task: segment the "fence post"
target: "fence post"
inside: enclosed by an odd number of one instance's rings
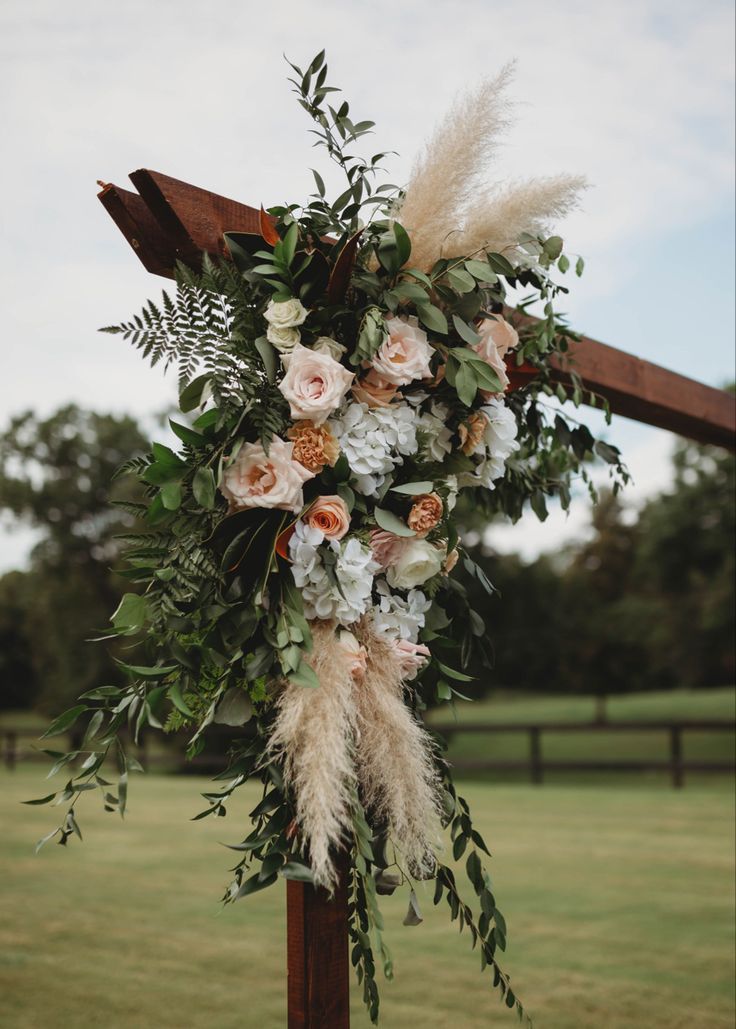
[[[5,739],[5,760],[6,768],[10,771],[14,771],[17,760],[17,740],[18,738],[16,730],[8,730],[4,733]]]
[[[529,726],[530,760],[531,780],[533,784],[541,785],[543,781],[543,768],[541,756],[541,731],[540,726]]]
[[[684,784],[684,772],[682,756],[682,726],[670,725],[670,752],[672,783],[674,788],[681,788]]]

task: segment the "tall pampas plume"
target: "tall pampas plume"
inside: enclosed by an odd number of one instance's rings
[[[350,793],[356,787],[352,752],[356,725],[354,690],[350,667],[337,640],[333,622],[316,622],[311,625],[314,646],[308,660],[319,680],[320,686],[314,689],[286,683],[277,698],[277,714],[267,750],[268,758],[281,757],[283,761],[285,783],[295,798],[296,816],[301,835],[308,841],[309,858],[315,882],[333,892],[337,878],[334,859],[335,850],[343,847],[351,826]]]
[[[494,78],[485,80],[475,89],[458,96],[417,158],[397,216],[412,238],[411,264],[427,271],[439,258],[462,254],[467,256],[484,251],[502,251],[517,247],[522,232],[545,233],[554,221],[574,208],[586,183],[582,177],[562,175],[531,180],[504,188],[491,180],[491,169],[503,135],[510,123],[511,103],[505,95],[514,71],[510,63]]]
[[[436,865],[435,853],[440,839],[440,781],[434,766],[432,740],[404,702],[400,664],[391,646],[374,632],[369,619],[365,619],[355,631],[368,654],[364,681],[356,687],[358,726],[356,762],[363,803],[377,821],[385,823],[393,840],[406,859],[411,873],[420,876],[431,872]]]

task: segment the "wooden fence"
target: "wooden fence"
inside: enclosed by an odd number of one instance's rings
[[[528,749],[526,759],[500,759],[493,757],[491,745],[487,757],[451,760],[453,767],[461,772],[525,772],[533,784],[541,785],[547,772],[668,772],[673,788],[684,786],[686,773],[736,773],[736,762],[689,760],[684,757],[683,736],[685,732],[736,733],[736,722],[721,720],[689,720],[594,722],[561,721],[557,722],[516,722],[461,724],[449,723],[432,725],[432,729],[448,739],[468,733],[490,737],[494,735],[524,734],[528,736]],[[548,733],[599,733],[621,734],[642,732],[664,733],[669,741],[668,757],[664,759],[628,759],[562,760],[546,758],[543,753],[543,734]],[[220,770],[222,762],[213,752],[202,754],[192,762],[187,762],[182,751],[175,747],[152,753],[147,748],[147,737],[143,733],[136,755],[146,771],[162,765],[171,771],[215,772]],[[48,759],[30,743],[38,743],[38,731],[33,729],[2,729],[0,733],[2,744],[0,758],[7,770],[13,770],[20,761]]]

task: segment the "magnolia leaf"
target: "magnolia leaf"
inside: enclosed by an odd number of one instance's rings
[[[374,512],[374,516],[377,524],[382,528],[389,532],[401,537],[413,537],[417,534],[411,529],[396,515],[386,509],[376,508]]]
[[[179,482],[170,482],[162,485],[160,494],[162,503],[165,509],[169,511],[177,511],[181,504],[182,496],[181,486]]]
[[[187,426],[170,419],[169,420],[169,425],[176,436],[183,442],[193,447],[198,447],[203,445],[206,441],[204,436]]]
[[[262,204],[259,213],[259,227],[262,238],[271,246],[274,246],[281,241],[274,224],[275,219],[268,215]]]
[[[426,494],[432,492],[434,485],[432,481],[420,481],[392,487],[389,491],[405,495],[414,496]]]
[[[327,298],[330,305],[341,303],[347,290],[355,261],[359,242],[364,229],[359,229],[346,243],[339,255],[331,273],[327,289]]]
[[[202,405],[204,392],[208,385],[211,377],[205,373],[192,380],[181,392],[179,396],[179,406],[181,411],[186,413]]]

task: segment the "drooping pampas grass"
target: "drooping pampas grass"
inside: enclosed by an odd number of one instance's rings
[[[367,651],[367,666],[364,681],[356,686],[357,724],[356,764],[363,802],[375,820],[387,824],[392,839],[407,861],[411,873],[420,876],[432,871],[436,863],[435,854],[440,836],[439,813],[440,782],[434,767],[431,739],[405,703],[399,663],[390,645],[372,630],[370,619],[366,618],[354,632]]]
[[[350,666],[336,638],[334,623],[316,622],[311,625],[314,647],[308,659],[320,682],[319,688],[308,688],[286,683],[277,700],[278,711],[267,749],[268,757],[283,757],[285,782],[295,797],[296,815],[301,834],[308,842],[310,864],[317,884],[333,892],[337,877],[333,859],[335,850],[343,846],[351,825],[350,794],[356,783],[353,759],[353,748],[356,725],[355,696]]]
[[[427,270],[441,257],[476,254],[482,251],[505,251],[516,247],[521,233],[545,233],[555,221],[575,207],[586,184],[582,177],[565,175],[536,179],[505,187],[493,182],[490,169],[509,121],[511,105],[505,95],[514,67],[508,64],[496,78],[485,80],[474,90],[459,96],[439,124],[415,163],[403,202],[397,212],[397,217],[410,234],[412,241],[411,265]]]

